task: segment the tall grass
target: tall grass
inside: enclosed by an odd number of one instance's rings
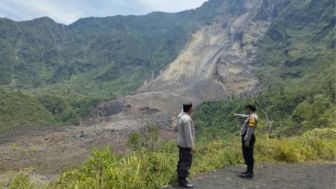
[[[152,189],[161,187],[171,183],[175,182],[176,174],[177,149],[174,142],[165,142],[160,148],[153,151],[140,151],[131,153],[127,155],[114,155],[109,147],[100,150],[94,149],[88,160],[82,165],[75,169],[67,171],[59,176],[57,180],[45,186],[41,186],[33,185],[31,181],[25,177],[21,175],[13,179],[8,188],[21,188],[26,189],[30,188],[73,189],[103,189],[107,188],[118,189]],[[336,156],[336,128],[329,128],[327,129],[317,129],[307,132],[300,136],[288,138],[271,138],[266,135],[258,135],[255,152],[257,163],[268,162],[286,162],[290,163],[311,161],[318,160],[334,160]],[[200,173],[228,166],[242,163],[240,138],[236,135],[222,139],[216,139],[210,142],[204,142],[197,144],[197,151],[191,172],[193,177]]]

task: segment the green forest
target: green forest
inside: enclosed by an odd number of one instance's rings
[[[22,101],[29,101],[40,108],[34,112],[34,118],[29,118],[26,114],[18,113],[15,117],[15,122],[7,111],[16,112],[14,105],[10,103],[3,103],[0,112],[0,132],[13,128],[37,125],[43,121],[49,125],[78,125],[81,118],[85,118],[99,102],[110,100],[120,96],[130,94],[143,84],[145,80],[157,75],[161,69],[174,60],[177,55],[184,46],[193,32],[211,21],[214,17],[221,0],[213,0],[199,8],[174,14],[170,13],[156,12],[141,16],[116,16],[100,18],[83,18],[69,25],[58,24],[48,17],[43,17],[29,21],[17,22],[4,18],[0,18],[0,79],[0,85],[1,91],[5,91],[1,97],[1,101],[10,102],[14,99],[8,96],[14,96]],[[227,9],[231,11],[240,3],[228,3]],[[31,111],[28,106],[21,106],[19,111],[27,112]],[[46,111],[50,112],[52,116],[46,117]]]

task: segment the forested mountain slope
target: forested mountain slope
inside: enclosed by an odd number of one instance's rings
[[[146,78],[149,78],[174,59],[194,31],[212,20],[216,13],[216,8],[221,1],[215,0],[210,3],[205,3],[201,8],[177,13],[170,13],[156,12],[143,16],[117,16],[101,18],[83,18],[70,25],[57,24],[48,17],[39,18],[31,21],[15,22],[4,18],[0,19],[0,54],[2,58],[0,64],[0,84],[17,88],[29,89],[44,88],[55,88],[57,94],[89,96],[109,97],[113,94],[117,95],[126,94],[132,91],[142,84]]]
[[[35,98],[37,103],[50,112],[56,122],[78,124],[81,117],[86,117],[99,102],[130,93],[147,81],[134,95],[122,99],[136,108],[148,107],[157,110],[177,111],[176,104],[189,99],[199,103],[209,100],[221,100],[258,95],[249,99],[228,101],[217,103],[207,103],[200,108],[198,119],[209,128],[228,127],[220,130],[226,132],[238,129],[228,126],[236,123],[228,113],[240,110],[243,103],[257,101],[259,107],[264,109],[274,121],[273,127],[287,133],[301,131],[300,127],[310,128],[318,125],[322,127],[331,125],[334,105],[335,87],[334,83],[335,63],[335,19],[334,2],[330,0],[315,1],[257,0],[249,2],[233,0],[211,0],[198,9],[171,14],[158,12],[142,16],[120,16],[100,18],[89,18],[81,19],[68,26],[56,23],[46,17],[24,22],[15,22],[4,18],[0,19],[0,82],[3,87]],[[105,106],[103,102],[97,109]],[[111,109],[109,101],[106,107]],[[219,115],[214,112],[226,112]]]
[[[261,118],[268,128],[269,127],[264,113],[266,113],[272,122],[272,131],[278,134],[293,135],[314,128],[335,127],[335,75],[336,71],[335,36],[336,32],[335,27],[335,11],[334,2],[329,0],[315,1],[295,1],[281,0],[276,2],[274,9],[274,13],[271,24],[263,39],[258,43],[257,56],[253,66],[253,71],[261,80],[263,85],[262,89],[258,95],[245,99],[233,99],[224,102],[208,103],[203,104],[199,109],[196,116],[201,126],[198,128],[208,134],[227,134],[233,131],[239,130],[240,124],[233,118],[232,113],[243,111],[244,105],[247,103],[257,104]]]
[[[47,17],[40,18],[29,21],[17,22],[4,18],[0,18],[0,87],[11,90],[11,93],[27,101],[32,96],[40,106],[51,112],[56,122],[78,124],[80,117],[86,117],[98,102],[130,93],[143,84],[145,80],[153,78],[162,68],[173,60],[191,36],[198,28],[211,22],[221,1],[213,0],[196,9],[175,13],[154,12],[143,16],[116,16],[100,18],[83,18],[72,24],[68,25],[59,24]],[[25,123],[29,120],[26,114],[11,115],[0,111],[1,120],[9,120],[14,119],[21,123]],[[16,126],[23,126],[27,124],[14,124],[0,121],[0,128],[10,128]],[[4,104],[1,109],[15,112],[12,106],[8,106]],[[228,3],[227,9],[234,9],[236,5]],[[3,101],[12,101],[7,96],[3,94]],[[28,106],[20,106],[25,111],[30,111]],[[35,121],[28,124],[36,125]]]

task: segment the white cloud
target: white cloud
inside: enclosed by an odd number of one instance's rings
[[[200,5],[207,0],[0,0],[0,17],[7,17],[16,20],[28,20],[39,17],[48,16],[58,22],[68,24],[73,22],[80,18],[94,16],[99,17],[103,16],[126,15],[134,14],[135,15],[144,14],[154,11],[175,12],[188,9],[192,9],[200,6]]]
[[[192,9],[201,6],[204,1],[205,3],[205,0],[135,0],[138,1],[143,5],[144,5],[149,9],[153,11],[153,10],[157,10],[171,12],[182,11],[180,10]]]

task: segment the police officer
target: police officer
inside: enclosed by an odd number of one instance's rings
[[[236,116],[245,118],[241,134],[242,138],[241,137],[242,145],[242,150],[244,159],[247,166],[247,170],[239,175],[241,176],[239,177],[246,178],[252,178],[254,175],[253,168],[254,170],[254,160],[253,153],[255,141],[256,141],[255,136],[255,130],[257,126],[258,117],[257,116],[256,111],[256,107],[253,105],[247,105],[245,108],[247,114],[233,114]]]
[[[183,187],[188,188],[193,188],[193,185],[187,181],[187,178],[189,174],[189,169],[191,168],[192,162],[193,153],[195,152],[195,143],[194,145],[195,137],[195,133],[193,121],[191,117],[192,111],[192,104],[190,103],[186,103],[188,104],[183,104],[183,108],[182,112],[178,115],[178,126],[177,124],[178,132],[177,143],[179,150],[179,160],[177,166],[178,179],[178,183]]]

